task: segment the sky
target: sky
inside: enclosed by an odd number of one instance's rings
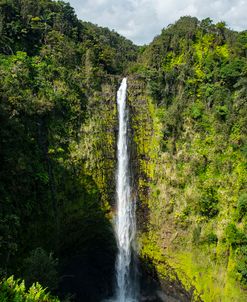
[[[137,45],[141,45],[150,43],[154,37],[158,35],[164,27],[176,21],[182,16],[194,16],[201,20],[205,18],[210,17],[214,22],[225,21],[229,28],[240,31],[247,29],[247,0],[67,0],[75,10],[78,18],[84,21],[89,21],[100,26],[107,27],[116,31],[120,34],[131,40]]]

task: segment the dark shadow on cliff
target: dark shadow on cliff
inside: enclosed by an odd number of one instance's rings
[[[73,296],[72,301],[80,301],[95,302],[100,301],[107,296],[111,296],[114,272],[116,249],[116,244],[113,229],[109,220],[106,216],[100,205],[100,197],[96,190],[95,184],[93,184],[88,195],[87,190],[81,191],[81,202],[74,207],[65,212],[61,220],[60,253],[59,257],[61,264],[61,280],[58,291],[59,295],[64,298],[69,294]]]
[[[167,278],[161,279],[151,258],[146,257],[139,260],[140,286],[140,290],[141,296],[140,301],[143,302],[189,302],[193,300],[193,287],[190,291],[186,291],[181,282],[178,278],[174,270],[165,263],[164,264],[165,269],[169,271],[169,275],[173,277],[172,279]],[[200,301],[199,299],[195,301]]]

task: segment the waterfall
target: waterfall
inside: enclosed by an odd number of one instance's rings
[[[118,253],[116,263],[116,302],[137,302],[137,287],[135,275],[136,270],[135,265],[133,250],[136,232],[135,201],[131,186],[131,179],[129,154],[128,135],[129,122],[128,111],[126,104],[127,90],[127,78],[124,78],[117,93],[118,118],[119,124],[119,130],[117,148],[117,161],[116,184],[117,211],[116,220],[116,234],[118,246]]]

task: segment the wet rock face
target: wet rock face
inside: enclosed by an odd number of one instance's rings
[[[166,294],[162,291],[156,291],[153,295],[145,296],[141,297],[140,302],[182,302],[182,300],[172,296],[170,296]],[[186,302],[188,301],[192,301],[190,300],[186,300]],[[185,302],[185,300],[183,301]]]
[[[170,294],[165,293],[166,289],[161,289],[159,290],[155,290],[151,293],[143,293],[140,298],[140,302],[190,302],[191,300],[191,299],[182,295],[177,292],[174,292],[174,294],[170,293]],[[176,291],[176,289],[173,289],[173,291]]]
[[[161,280],[156,270],[155,266],[150,266],[150,262],[148,266],[143,262],[140,265],[141,276],[140,277],[140,286],[141,296],[140,301],[143,302],[188,302],[192,301],[193,295],[193,291],[189,292],[185,290],[182,284],[179,280],[172,280],[167,279],[165,280]]]
[[[133,183],[136,190],[137,202],[137,226],[140,238],[144,234],[149,232],[150,220],[150,210],[149,206],[151,189],[153,180],[154,170],[156,166],[157,156],[156,152],[158,143],[156,140],[156,130],[154,122],[155,118],[154,113],[155,109],[149,96],[147,91],[146,82],[140,77],[136,76],[128,77],[128,104],[130,113],[131,139],[131,164],[134,176]],[[163,258],[155,261],[146,254],[142,255],[142,251],[140,251],[141,257],[144,256],[146,258],[140,260],[140,290],[141,294],[140,301],[161,302],[188,302],[193,300],[193,287],[190,291],[186,291],[182,283],[179,279],[174,269],[169,266]],[[162,261],[164,271],[162,274],[155,269],[159,266]]]
[[[155,289],[149,289],[150,292],[148,293],[143,292],[140,298],[140,302],[188,302],[192,301],[192,298],[187,295],[189,294],[185,292],[181,292],[184,290],[181,288],[179,289],[175,287],[171,286],[169,287],[171,288],[163,287],[165,288]]]

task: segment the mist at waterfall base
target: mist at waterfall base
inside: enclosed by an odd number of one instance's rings
[[[115,221],[115,228],[116,238],[118,246],[118,250],[115,268],[115,296],[107,301],[118,302],[137,302],[139,293],[138,289],[136,269],[136,265],[133,254],[135,243],[136,232],[135,201],[133,198],[131,183],[131,174],[129,152],[129,136],[128,138],[129,120],[128,109],[126,104],[127,94],[127,78],[124,78],[117,93],[118,122],[119,126],[117,148],[117,159],[116,182],[116,197],[117,209]]]

